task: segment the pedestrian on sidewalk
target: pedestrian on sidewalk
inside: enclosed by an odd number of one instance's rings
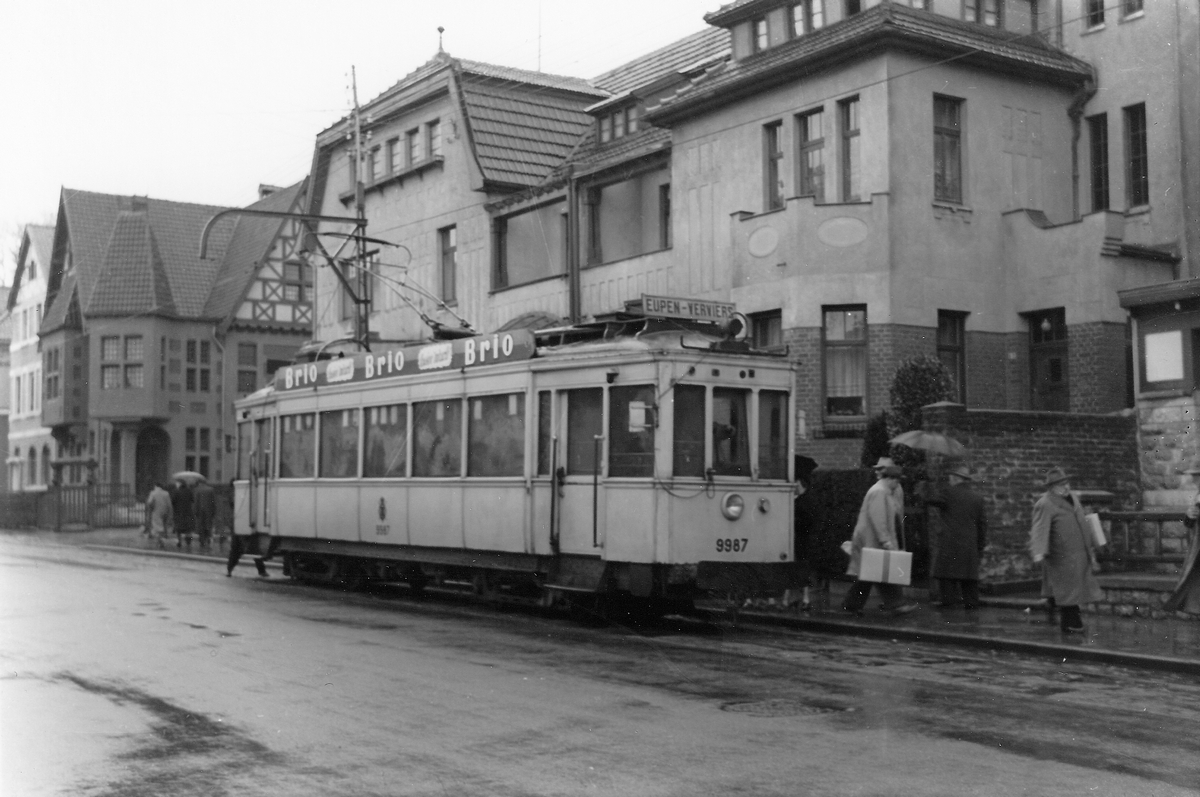
[[[1192,614],[1200,614],[1200,567],[1197,562],[1200,551],[1200,533],[1196,530],[1200,522],[1200,458],[1196,458],[1183,472],[1185,488],[1190,486],[1194,492],[1187,506],[1185,523],[1190,532],[1191,544],[1183,565],[1181,578],[1171,595],[1164,604],[1163,608],[1168,611],[1180,611]]]
[[[1044,476],[1045,493],[1038,498],[1034,506],[1030,540],[1030,552],[1035,563],[1042,563],[1042,596],[1053,600],[1060,611],[1060,628],[1067,633],[1082,633],[1085,629],[1081,615],[1081,606],[1103,600],[1103,593],[1095,576],[1099,569],[1092,537],[1080,500],[1071,492],[1069,478],[1061,468],[1053,467]]]
[[[928,503],[938,507],[941,521],[937,526],[937,540],[933,548],[935,552],[931,566],[931,575],[939,581],[940,606],[946,608],[957,606],[961,602],[967,610],[980,608],[978,584],[981,555],[986,545],[987,517],[983,498],[969,489],[972,480],[968,467],[956,464],[947,470],[948,486],[938,490],[927,498]]]
[[[185,544],[190,549],[192,535],[195,525],[193,492],[185,481],[177,479],[174,484],[172,499],[174,514],[175,529],[177,537],[177,549]]]
[[[860,617],[875,583],[858,579],[861,565],[862,549],[866,547],[900,551],[903,528],[904,494],[899,481],[902,471],[890,458],[882,456],[874,467],[877,480],[864,497],[851,541],[850,562],[846,573],[857,578],[844,598],[843,609]],[[896,616],[908,613],[918,608],[916,603],[906,602],[900,585],[879,583],[878,587],[882,600],[880,609]]]
[[[147,498],[148,522],[148,530],[152,541],[156,540],[160,548],[165,547],[164,538],[173,531],[173,506],[171,496],[161,482],[154,484]]]
[[[216,499],[215,490],[205,479],[198,482],[194,490],[193,498],[196,529],[201,550],[208,550],[211,545],[213,526],[216,510]]]

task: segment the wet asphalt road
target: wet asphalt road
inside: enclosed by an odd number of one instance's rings
[[[1200,686],[1194,678],[1100,665],[1061,665],[1010,655],[904,643],[674,623],[628,628],[434,598],[414,599],[398,591],[351,594],[244,576],[226,580],[219,565],[64,547],[34,536],[0,536],[0,795],[196,795],[968,795],[1168,795],[1200,793]]]

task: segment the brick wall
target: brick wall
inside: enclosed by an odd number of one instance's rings
[[[986,580],[1023,577],[1033,571],[1026,550],[1033,503],[1041,492],[1045,471],[1059,465],[1070,475],[1073,490],[1105,490],[1115,496],[1111,509],[1138,509],[1141,501],[1136,417],[1131,413],[1110,415],[984,410],[966,410],[962,405],[945,404],[924,408],[924,428],[944,432],[965,444],[970,452],[966,460],[976,478],[974,489],[986,498],[989,515],[989,546],[985,555],[981,576]]]
[[[1125,324],[1097,322],[1070,326],[1068,330],[1068,371],[1071,413],[1100,413],[1116,411],[1128,407],[1129,376],[1127,328]]]

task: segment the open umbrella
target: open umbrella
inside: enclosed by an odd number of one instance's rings
[[[966,447],[958,441],[946,435],[940,433],[921,430],[912,430],[893,437],[889,443],[903,445],[911,448],[952,457],[962,457],[966,452]]]
[[[180,471],[172,475],[173,480],[181,481],[186,483],[190,486],[195,486],[197,482],[208,481],[204,475],[194,471]]]

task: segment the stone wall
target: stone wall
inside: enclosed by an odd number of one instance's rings
[[[1180,471],[1200,454],[1200,428],[1196,425],[1200,412],[1195,393],[1160,398],[1139,397],[1138,407],[1141,474],[1144,484],[1146,501],[1149,505],[1163,507],[1185,505],[1195,489],[1182,484]]]
[[[985,554],[981,575],[984,580],[1003,580],[1027,577],[1034,571],[1026,550],[1033,503],[1042,492],[1044,476],[1049,468],[1060,465],[1069,475],[1073,489],[1111,493],[1113,498],[1110,509],[1132,510],[1142,508],[1136,420],[1132,412],[1109,415],[991,410],[968,410],[959,404],[941,403],[923,409],[924,429],[945,433],[966,445],[969,453],[965,461],[975,476],[975,490],[986,498],[989,516],[989,545]]]

